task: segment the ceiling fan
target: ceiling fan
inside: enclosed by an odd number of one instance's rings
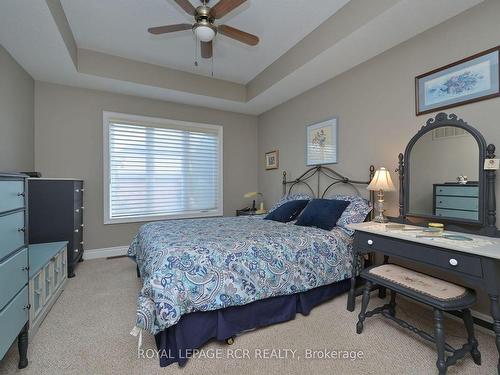
[[[258,37],[227,25],[214,25],[215,20],[221,18],[245,2],[247,0],[220,0],[215,6],[211,7],[205,5],[211,0],[201,0],[202,4],[196,8],[191,4],[189,0],[174,0],[181,8],[189,14],[194,16],[196,22],[192,25],[187,23],[148,28],[149,33],[156,35],[186,30],[192,29],[197,38],[201,41],[201,57],[210,59],[213,55],[213,46],[212,42],[217,33],[221,34],[251,46],[257,45],[260,42]]]

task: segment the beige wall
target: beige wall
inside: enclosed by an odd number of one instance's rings
[[[437,26],[329,81],[281,105],[259,117],[259,158],[263,158],[265,152],[275,149],[280,149],[280,170],[265,171],[261,164],[259,171],[259,188],[264,194],[268,205],[280,197],[281,191],[281,174],[284,169],[295,177],[305,168],[305,126],[335,116],[339,117],[339,162],[334,168],[352,178],[366,178],[369,164],[390,168],[394,179],[398,153],[402,152],[410,139],[431,115],[415,116],[414,91],[414,77],[420,74],[497,45],[500,40],[500,28],[498,22],[500,11],[500,1],[490,0],[475,7],[442,24]],[[500,99],[497,98],[447,110],[457,114],[482,132],[487,142],[500,146]],[[398,193],[387,193],[390,214],[396,214]],[[500,198],[500,183],[496,193]]]
[[[34,106],[34,82],[32,78],[8,53],[0,44],[0,171],[29,171],[33,169],[33,146],[34,120],[33,116]]]
[[[224,215],[235,215],[235,210],[246,204],[242,194],[257,189],[257,117],[250,116],[111,93],[57,85],[36,81],[35,86],[35,170],[42,172],[44,177],[72,177],[85,179],[85,233],[86,249],[90,249],[128,245],[141,224],[125,224],[103,225],[103,176],[102,111],[110,111],[180,120],[218,124],[224,126]]]

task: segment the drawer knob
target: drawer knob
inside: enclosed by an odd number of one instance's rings
[[[75,229],[74,232],[77,233],[79,232],[79,229]]]
[[[85,189],[83,188],[81,188],[81,192],[84,192]]]
[[[75,211],[76,213],[80,213],[78,212],[81,210],[77,209]]]
[[[28,304],[24,306],[23,309],[23,310],[27,310],[31,309],[31,304]]]
[[[16,194],[18,195],[16,196],[21,197],[25,197],[25,193],[23,192],[21,192]]]
[[[458,260],[457,260],[453,258],[449,260],[449,264],[454,267],[456,267],[458,264]]]
[[[29,271],[29,266],[25,266],[21,267],[21,270],[24,271]]]
[[[74,249],[74,252],[77,253],[79,252],[79,249]]]
[[[81,241],[80,244],[83,245],[84,243],[84,241]]]
[[[371,245],[369,246],[373,245],[373,239],[372,241],[371,239],[367,241],[368,245]]]
[[[79,189],[75,189],[75,192],[78,193],[81,191]]]
[[[25,232],[25,228],[18,228],[18,232]]]
[[[83,210],[86,208],[83,206],[80,208]]]

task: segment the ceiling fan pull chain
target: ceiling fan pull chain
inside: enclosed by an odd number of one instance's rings
[[[214,56],[212,53],[211,62],[211,76],[214,77]]]
[[[195,35],[195,59],[194,64],[197,68],[198,66],[198,43],[199,45],[197,37]]]

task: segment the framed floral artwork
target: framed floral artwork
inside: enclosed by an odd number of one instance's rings
[[[436,111],[492,98],[500,96],[500,68],[499,61],[500,47],[496,47],[418,76],[415,79],[416,101],[416,114],[421,115]]]
[[[338,118],[332,118],[332,119],[315,124],[306,127],[306,135],[307,139],[306,152],[306,162],[307,166],[326,164],[333,164],[338,162]]]
[[[279,150],[275,150],[265,154],[265,164],[266,170],[271,170],[280,168],[279,167]]]

